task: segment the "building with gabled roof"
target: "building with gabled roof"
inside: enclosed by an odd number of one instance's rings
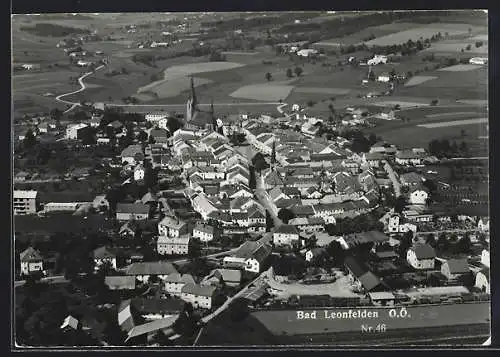
[[[43,258],[39,251],[35,250],[34,248],[30,246],[20,254],[21,275],[28,275],[34,272],[43,272]]]
[[[275,229],[273,233],[273,241],[276,246],[285,245],[293,245],[299,243],[299,232],[296,226],[289,224],[283,224]]]
[[[183,286],[181,290],[181,299],[192,304],[194,308],[199,308],[210,309],[212,306],[212,299],[214,296],[216,289],[216,287],[208,285],[204,285],[194,284],[190,283]]]
[[[436,253],[434,249],[430,245],[426,244],[417,244],[407,250],[407,261],[413,268],[418,269],[432,269],[434,268]]]
[[[362,263],[354,257],[349,256],[345,259],[344,264],[346,268],[349,273],[349,277],[353,285],[360,290],[364,291],[369,292],[377,290],[381,287],[381,282],[379,278],[374,274]]]
[[[456,280],[466,275],[471,273],[467,259],[449,259],[441,265],[441,273],[449,280]]]
[[[176,268],[170,262],[162,261],[156,262],[139,262],[131,264],[126,270],[126,275],[135,276],[138,280],[143,282],[147,282],[151,276],[155,276],[161,279],[161,280],[165,280],[170,274],[177,273]]]
[[[118,221],[139,220],[145,220],[149,218],[150,210],[150,206],[140,203],[118,203],[116,209],[116,218]]]
[[[179,237],[188,233],[188,228],[187,223],[181,220],[177,216],[172,216],[166,215],[158,224],[158,232],[160,236],[165,236],[171,238],[175,238]]]
[[[116,270],[117,268],[117,255],[114,250],[109,248],[105,246],[103,246],[94,250],[93,254],[94,262],[94,267],[95,271],[98,271],[103,264],[108,263],[110,264],[112,268]]]
[[[173,273],[168,276],[164,281],[165,285],[165,291],[171,295],[180,296],[181,294],[182,287],[187,284],[194,284],[196,283],[192,275],[188,274]]]
[[[136,280],[134,276],[106,276],[104,282],[107,287],[111,290],[135,290],[136,286]]]

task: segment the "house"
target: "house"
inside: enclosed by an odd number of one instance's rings
[[[212,306],[212,299],[215,293],[216,289],[214,286],[201,285],[195,284],[190,283],[183,286],[181,290],[181,299],[192,304],[194,308],[199,308],[210,309]]]
[[[230,269],[216,269],[211,271],[209,275],[204,278],[201,283],[203,285],[213,285],[218,286],[221,282],[228,286],[232,286],[235,287],[239,286],[241,282],[242,274],[240,270]]]
[[[90,128],[87,124],[81,123],[78,124],[70,125],[66,128],[66,139],[73,140],[80,139],[84,130],[89,130]]]
[[[153,112],[145,115],[145,117],[146,121],[150,122],[155,123],[159,122],[161,119],[167,119],[168,115],[167,113],[159,112]]]
[[[444,262],[441,266],[441,273],[449,280],[456,280],[465,275],[470,273],[471,271],[469,267],[468,263],[466,259],[451,259]]]
[[[489,250],[485,249],[484,249],[481,254],[481,264],[488,268],[490,268],[490,254]]]
[[[138,164],[134,169],[133,173],[134,181],[140,181],[144,180],[145,174],[145,169],[143,165],[142,164]]]
[[[483,217],[479,219],[478,224],[478,229],[483,232],[489,232],[490,222],[488,217]]]
[[[14,215],[18,215],[35,214],[37,211],[37,205],[38,191],[31,190],[25,191],[27,190],[14,190],[13,195],[13,205]]]
[[[118,221],[139,220],[146,220],[149,218],[150,210],[150,206],[139,203],[118,203],[116,209],[116,218]]]
[[[112,269],[117,269],[117,256],[115,252],[113,250],[104,246],[98,248],[94,250],[93,254],[94,262],[94,271],[98,271],[103,264],[108,263],[111,265]]]
[[[389,292],[371,292],[367,295],[369,296],[371,302],[376,306],[394,306],[395,300],[396,299],[393,293]]]
[[[192,204],[194,210],[200,214],[204,220],[208,220],[209,216],[211,213],[219,211],[207,198],[204,194],[198,194],[191,200]]]
[[[305,255],[305,259],[307,262],[311,262],[316,259],[326,254],[326,249],[322,247],[316,247],[318,248],[313,248],[306,251]]]
[[[170,274],[178,273],[173,265],[169,262],[163,261],[157,262],[144,262],[132,263],[126,270],[126,276],[135,276],[139,281],[143,282],[147,282],[150,277],[154,276],[164,281]]]
[[[415,205],[425,205],[427,201],[428,197],[429,199],[428,189],[421,185],[417,186],[414,186],[414,187],[410,189],[409,200],[410,204]]]
[[[127,163],[134,166],[144,161],[144,153],[141,145],[130,145],[122,151],[120,156],[121,156],[122,163]]]
[[[490,269],[488,268],[484,268],[476,274],[475,283],[475,287],[479,289],[484,293],[490,293]]]
[[[192,275],[188,274],[184,274],[182,275],[178,273],[173,273],[168,276],[164,281],[165,285],[165,291],[171,295],[180,296],[181,294],[182,287],[187,284],[195,284],[195,281]]]
[[[470,64],[474,64],[483,65],[488,63],[488,58],[486,57],[471,57],[469,61]]]
[[[377,77],[377,81],[380,82],[389,82],[391,78],[389,74],[387,73],[383,73],[381,74]]]
[[[415,172],[408,172],[410,173],[405,173],[400,175],[400,180],[402,185],[405,186],[412,187],[421,185],[425,180],[423,177]]]
[[[322,217],[311,217],[307,218],[303,217],[298,217],[289,221],[288,224],[297,227],[301,233],[310,232],[319,232],[324,231],[325,221]]]
[[[72,316],[70,315],[68,315],[64,320],[60,327],[60,329],[66,331],[73,330],[77,331],[80,330],[81,326],[80,321]]]
[[[409,223],[403,223],[402,224],[400,215],[396,214],[392,214],[388,219],[387,230],[390,233],[405,233],[409,231],[416,232],[417,230],[417,226],[413,224]]]
[[[250,272],[257,273],[261,272],[266,261],[272,251],[272,248],[270,244],[271,238],[268,234],[256,241],[247,241],[241,245],[238,249],[229,256],[226,256],[223,260],[223,266],[226,268],[230,268],[243,269]]]
[[[395,162],[400,165],[406,165],[404,166],[413,165],[420,165],[424,162],[423,161],[427,156],[426,154],[419,151],[407,150],[400,150],[402,151],[397,151],[395,157]]]
[[[136,280],[134,276],[106,276],[104,282],[107,287],[111,290],[135,290],[136,286]]]
[[[188,233],[188,228],[187,223],[174,216],[165,216],[158,224],[158,232],[160,236],[165,236],[171,238],[177,238],[183,235]]]
[[[40,253],[32,247],[29,247],[20,254],[20,269],[22,275],[28,275],[34,272],[43,272],[43,259]]]
[[[220,238],[220,230],[216,227],[200,222],[198,222],[193,229],[192,235],[193,237],[198,239],[202,242],[207,242],[211,241],[215,239],[216,240]]]
[[[94,199],[92,203],[93,208],[96,210],[108,210],[109,208],[109,201],[107,200],[106,195],[97,195]]]
[[[377,290],[381,287],[381,283],[378,277],[374,274],[363,264],[357,260],[357,258],[349,256],[344,260],[344,265],[349,274],[349,279],[355,290],[369,292]]]
[[[409,249],[408,248],[407,255],[407,261],[413,268],[418,269],[432,269],[434,268],[436,253],[434,249],[430,245],[426,244],[417,244]]]
[[[185,255],[189,254],[190,238],[189,236],[182,236],[173,238],[163,235],[159,235],[157,242],[157,250],[158,254],[163,255]]]
[[[299,232],[297,228],[293,225],[289,224],[283,224],[276,229],[273,234],[273,241],[276,246],[281,245],[291,245],[295,244],[299,242]]]
[[[128,331],[127,336],[124,343],[135,345],[139,345],[145,343],[152,344],[159,332],[160,333],[167,338],[172,339],[176,336],[180,336],[175,334],[173,327],[179,316],[179,314],[169,315],[169,316],[165,318],[157,319],[133,327]]]

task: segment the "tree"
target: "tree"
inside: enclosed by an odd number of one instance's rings
[[[368,75],[368,79],[371,81],[375,81],[376,79],[376,78],[375,74],[373,70],[370,70]]]
[[[252,158],[252,163],[254,167],[259,173],[260,174],[262,170],[264,170],[268,168],[269,166],[267,163],[263,154],[259,152]]]
[[[148,134],[144,131],[140,131],[140,132],[137,137],[137,138],[140,142],[144,142],[148,140]],[[152,136],[150,137],[153,139],[155,139]]]
[[[167,127],[171,135],[173,135],[173,133],[182,127],[182,124],[178,119],[171,117],[167,119]]]
[[[468,146],[466,142],[462,141],[459,148],[462,154],[466,155],[467,153],[468,155]]]
[[[246,300],[242,298],[237,298],[230,303],[229,308],[229,314],[231,321],[236,322],[240,322],[246,319],[249,315],[249,309],[247,300]]]
[[[30,149],[34,147],[37,143],[37,141],[33,132],[31,129],[28,129],[23,140],[23,147],[26,149]]]
[[[404,196],[400,196],[396,198],[396,201],[394,207],[394,212],[399,214],[402,213],[402,212],[406,206],[406,199]]]
[[[328,245],[326,249],[327,252],[333,261],[333,265],[337,267],[341,267],[343,263],[345,258],[345,251],[341,245],[338,241],[334,241]]]
[[[469,234],[465,234],[465,236],[459,240],[457,244],[457,248],[460,252],[464,253],[468,253],[471,251],[472,245],[472,243]]]
[[[329,109],[332,116],[336,115],[335,114],[335,109],[332,103],[331,102],[328,106]]]
[[[51,110],[50,113],[51,118],[55,120],[55,121],[59,121],[61,118],[63,114],[63,111],[57,108],[55,108]]]
[[[296,68],[295,66],[294,72],[298,78],[299,77],[300,77],[303,72],[302,68],[298,66]]]
[[[288,78],[292,78],[293,76],[293,74],[292,69],[288,68],[286,72],[286,75]]]
[[[434,234],[431,233],[427,235],[426,240],[426,244],[428,244],[433,247],[436,247],[437,242],[436,241]]]
[[[449,243],[445,232],[439,234],[438,239],[436,245],[437,248],[442,251],[446,251],[448,249],[449,245]]]
[[[465,49],[468,51],[472,50],[471,49],[471,45],[469,45],[471,44],[467,45]]]
[[[433,99],[430,104],[432,106],[436,106],[438,104],[439,100],[437,99]]]
[[[286,208],[283,208],[279,210],[278,214],[278,218],[280,218],[286,225],[291,219],[295,218],[295,214],[290,210]]]
[[[370,146],[372,146],[377,142],[377,138],[375,134],[373,133],[372,132],[369,136],[368,141],[369,139]]]
[[[407,74],[407,78],[411,78],[413,76],[413,72],[412,71],[408,71]]]
[[[265,76],[267,81],[271,81],[272,77],[271,73],[267,72]]]
[[[404,259],[406,258],[406,254],[409,248],[412,246],[413,233],[410,229],[410,231],[404,233],[400,240],[399,248],[399,253],[401,258]]]

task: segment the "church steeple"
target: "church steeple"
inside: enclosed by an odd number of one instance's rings
[[[276,163],[276,141],[274,138],[272,145],[271,162],[271,163],[273,170]]]
[[[213,131],[217,131],[218,127],[216,115],[215,115],[213,99],[211,100],[210,109],[210,113],[212,120],[212,129]]]
[[[188,121],[192,120],[194,116],[198,105],[195,90],[193,77],[191,76],[190,82],[191,88],[190,98],[188,99],[186,111],[186,120]]]

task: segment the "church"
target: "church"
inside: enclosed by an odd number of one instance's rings
[[[211,104],[209,112],[201,111],[198,107],[198,103],[195,91],[194,82],[193,77],[191,77],[191,90],[190,97],[187,102],[185,120],[185,129],[202,130],[217,130],[217,119],[215,116],[213,102]]]

